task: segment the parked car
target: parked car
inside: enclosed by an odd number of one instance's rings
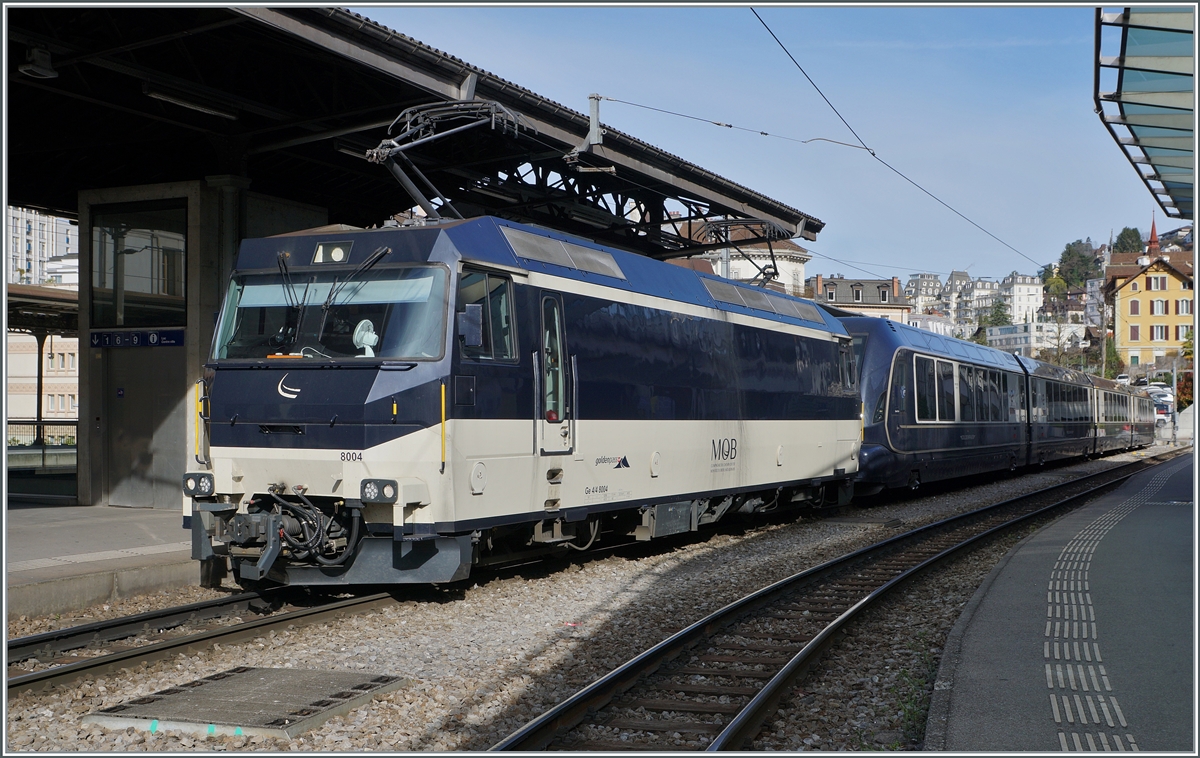
[[[1168,423],[1171,417],[1171,413],[1170,406],[1164,403],[1156,402],[1155,405],[1155,418],[1156,427],[1163,427]]]
[[[1157,382],[1150,382],[1148,386],[1153,388],[1157,388],[1163,391],[1169,391],[1171,387],[1170,385],[1163,382],[1155,381]]]
[[[1175,400],[1174,396],[1169,392],[1157,391],[1151,391],[1149,394],[1152,399],[1157,403],[1162,403],[1170,405],[1174,404]]]
[[[1134,387],[1135,386],[1142,387],[1148,386],[1148,380],[1144,377],[1140,377],[1132,383]]]
[[[1130,376],[1127,374],[1120,374],[1116,377],[1115,381],[1120,384],[1129,385],[1130,383]]]

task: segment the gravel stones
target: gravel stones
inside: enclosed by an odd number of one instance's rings
[[[395,606],[333,622],[268,634],[245,643],[226,645],[38,693],[23,693],[8,700],[6,747],[26,751],[411,751],[486,750],[548,708],[678,630],[754,590],[900,531],[869,524],[829,523],[807,518],[790,522],[751,526],[742,532],[711,533],[655,551],[579,554],[572,564],[541,564],[480,576],[471,584],[440,588],[400,588]],[[981,580],[1017,538],[1006,539],[925,576],[854,625],[825,656],[754,744],[756,750],[918,749],[942,642]],[[149,733],[80,724],[86,713],[241,665],[366,672],[404,676],[413,682],[295,739],[212,737],[203,739],[167,732]],[[861,512],[874,520],[900,519],[904,530],[1060,481],[1069,469],[1055,468],[1021,477],[992,480],[979,486],[883,503]],[[9,635],[18,636],[89,621],[215,597],[215,591],[190,588],[114,603],[65,618],[9,621]],[[1070,465],[1069,471],[1083,473],[1119,465],[1134,456],[1122,455]],[[694,734],[665,737],[668,744],[703,744]],[[617,729],[605,739],[622,740]]]

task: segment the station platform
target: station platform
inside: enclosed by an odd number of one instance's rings
[[[24,503],[14,498],[7,503],[5,518],[6,614],[8,618],[66,613],[120,598],[199,583],[199,564],[190,558],[190,532],[183,529],[180,510],[126,508],[105,506],[70,506]]]
[[[1131,478],[1122,487],[1059,519],[1017,544],[989,575],[967,606],[948,638],[935,685],[926,731],[925,749],[958,752],[1142,751],[1195,753],[1194,604],[1194,457],[1191,452]]]

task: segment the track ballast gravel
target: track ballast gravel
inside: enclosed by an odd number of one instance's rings
[[[573,562],[542,563],[451,588],[404,591],[395,605],[376,612],[279,633],[37,693],[22,693],[8,700],[6,732],[7,750],[65,751],[450,750],[486,750],[543,711],[674,632],[758,588],[906,529],[1162,451],[1155,448],[921,497],[888,502],[851,514],[876,521],[901,520],[903,527],[831,522],[809,518],[698,537],[671,547],[575,556]],[[920,749],[931,688],[945,637],[977,586],[1018,537],[1014,535],[918,580],[853,626],[826,655],[752,746],[759,750]],[[412,683],[292,740],[238,737],[195,738],[177,733],[111,729],[80,723],[85,714],[240,665],[368,672],[404,676]],[[218,592],[194,589],[166,592],[72,615],[73,623],[196,601]],[[63,619],[26,619],[8,622],[11,637],[58,627]]]

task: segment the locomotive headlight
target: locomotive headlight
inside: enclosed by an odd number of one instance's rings
[[[397,482],[393,480],[365,479],[361,485],[361,500],[365,503],[393,503],[397,500],[398,487]]]
[[[215,488],[213,474],[205,473],[189,473],[184,475],[182,483],[185,495],[196,497],[206,497],[212,495]]]

